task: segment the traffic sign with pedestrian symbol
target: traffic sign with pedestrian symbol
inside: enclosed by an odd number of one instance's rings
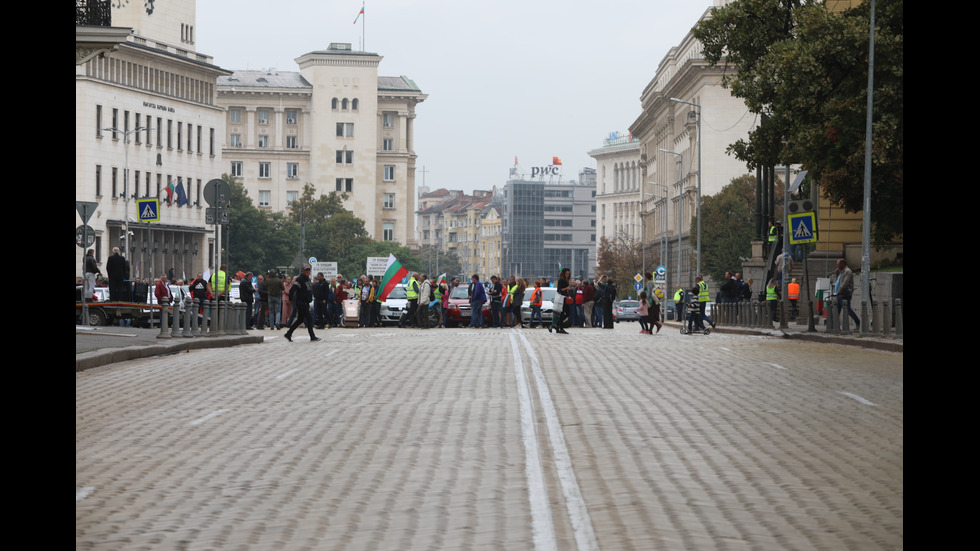
[[[808,243],[812,243],[817,241],[816,223],[816,214],[813,212],[806,212],[802,213],[788,215],[788,225],[790,229],[789,238],[789,243],[794,245]]]
[[[141,199],[137,199],[137,210],[139,222],[148,222],[159,221],[159,198],[143,198]]]

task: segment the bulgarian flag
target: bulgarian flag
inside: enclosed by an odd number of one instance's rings
[[[384,302],[392,290],[408,273],[407,269],[403,267],[401,263],[395,258],[393,254],[389,254],[389,257],[385,273],[381,280],[380,287],[381,291],[379,301]]]
[[[447,283],[447,273],[443,273],[436,279],[435,284],[437,286],[441,285],[443,283]]]
[[[168,206],[172,206],[174,198],[174,191],[175,191],[173,183],[170,181],[164,190],[166,193],[166,198],[165,200]]]
[[[364,9],[364,5],[362,3],[362,7],[358,14],[353,23],[356,24],[356,23],[361,16],[364,15],[365,11]]]

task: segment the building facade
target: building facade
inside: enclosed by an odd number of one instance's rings
[[[594,181],[586,183],[536,180],[525,180],[513,169],[504,189],[502,232],[502,250],[501,273],[508,275],[512,274],[529,279],[545,276],[553,280],[558,274],[559,265],[571,269],[573,278],[584,278],[593,274],[596,257],[596,185]]]
[[[641,183],[642,169],[640,155],[640,142],[629,135],[622,136],[618,133],[611,133],[609,137],[603,140],[602,148],[591,150],[588,154],[596,160],[596,176],[597,238],[600,243],[603,238],[610,240],[627,240],[631,242],[637,242],[642,239],[642,223],[640,215],[644,198]],[[646,193],[654,193],[648,189]]]
[[[214,65],[211,57],[195,51],[195,1],[179,0],[149,8],[142,3],[111,3],[111,21],[114,29],[128,28],[125,39],[114,48],[79,56],[79,37],[100,34],[84,20],[76,29],[76,201],[96,205],[88,224],[94,230],[96,257],[101,262],[118,246],[131,263],[131,276],[144,278],[172,272],[175,277],[193,276],[213,265],[214,227],[205,223],[205,203],[202,199],[203,185],[222,174],[220,135],[224,126],[224,110],[216,103],[216,80],[227,72]],[[159,221],[140,223],[136,207],[138,198],[160,198]],[[81,273],[84,248],[76,248],[76,273]]]
[[[312,184],[318,193],[343,193],[345,208],[364,221],[371,238],[415,246],[415,170],[414,131],[415,107],[427,97],[410,78],[378,76],[382,55],[352,50],[349,43],[332,43],[326,50],[310,52],[296,59],[300,71],[237,71],[218,80],[218,103],[227,109],[226,129],[221,144],[226,166],[225,171],[242,183],[259,208],[282,212],[301,195],[305,183]]]
[[[722,84],[723,75],[732,68],[710,66],[703,57],[701,44],[689,32],[677,47],[671,48],[659,65],[656,73],[641,95],[642,113],[629,128],[633,137],[639,140],[641,215],[643,219],[644,239],[656,258],[658,254],[681,259],[668,274],[669,285],[673,286],[677,277],[684,286],[692,282],[696,271],[696,235],[692,237],[689,226],[697,211],[699,180],[701,196],[714,195],[734,178],[750,173],[746,164],[727,154],[727,147],[750,132],[759,124],[741,99],[734,97]],[[669,250],[665,253],[659,250],[661,241]],[[702,17],[710,17],[710,8]]]

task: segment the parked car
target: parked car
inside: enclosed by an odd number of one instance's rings
[[[471,320],[471,309],[467,285],[459,285],[451,290],[449,300],[447,322],[448,326],[453,327],[463,324],[468,325]],[[492,324],[492,316],[489,301],[483,304],[482,310],[482,314],[484,318],[484,324],[488,326]]]
[[[638,321],[639,319],[638,309],[639,305],[639,301],[635,300],[623,300],[618,302],[614,310],[614,319],[616,322],[623,321]]]
[[[406,312],[408,307],[408,303],[405,284],[398,284],[391,291],[385,301],[381,303],[380,313],[382,325],[394,325],[398,324],[402,314]]]
[[[547,324],[551,323],[553,316],[554,300],[557,289],[550,287],[542,287],[542,302],[541,313],[542,323]],[[521,316],[522,322],[526,324],[530,322],[531,310],[530,302],[534,287],[526,289],[521,310]]]

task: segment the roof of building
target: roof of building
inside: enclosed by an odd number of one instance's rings
[[[312,89],[312,85],[298,72],[269,70],[236,70],[229,76],[218,77],[217,86],[255,87]]]
[[[406,91],[421,92],[420,88],[416,85],[417,84],[406,76],[402,75],[403,76],[396,77],[378,76],[378,90],[393,91]]]

